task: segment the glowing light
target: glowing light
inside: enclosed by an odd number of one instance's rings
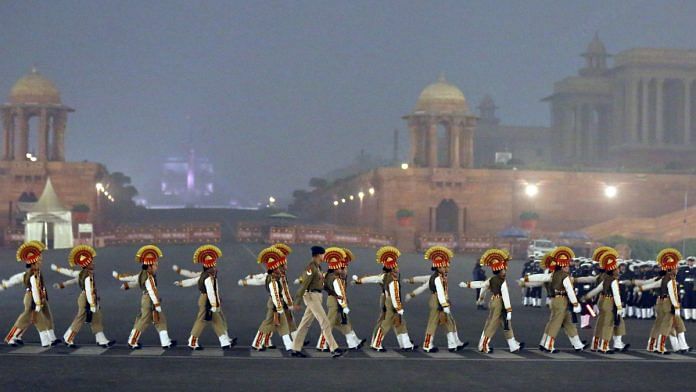
[[[612,185],[609,185],[604,188],[604,194],[606,197],[611,199],[616,197],[618,193],[618,189],[617,187]]]
[[[529,197],[534,197],[538,195],[539,191],[539,189],[537,185],[535,184],[528,184],[525,188],[525,194]]]
[[[359,199],[362,201],[365,195],[365,193],[361,191],[358,194]]]
[[[368,193],[371,195],[369,196],[373,196],[375,194],[375,190],[374,187],[370,187],[368,191]]]
[[[352,195],[350,195],[349,198],[350,200],[354,200],[354,196]]]
[[[339,205],[339,201],[338,200],[334,200],[333,203],[334,206],[338,206]]]
[[[406,170],[409,168],[409,164],[407,163],[402,163],[401,165],[401,169]]]

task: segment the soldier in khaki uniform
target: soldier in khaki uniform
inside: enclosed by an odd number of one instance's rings
[[[648,351],[653,351],[665,355],[670,353],[666,348],[666,339],[670,338],[674,351],[685,352],[690,350],[685,338],[685,327],[680,315],[680,305],[678,285],[676,281],[676,272],[679,262],[682,258],[681,254],[677,249],[668,248],[660,252],[657,257],[657,262],[661,268],[661,278],[641,285],[639,290],[647,290],[659,288],[659,295],[655,306],[656,312],[656,317],[648,344]]]
[[[555,347],[556,336],[562,326],[565,332],[576,351],[581,351],[585,349],[587,345],[580,340],[576,327],[571,319],[571,315],[569,311],[569,305],[572,304],[572,311],[576,314],[580,312],[581,308],[576,296],[572,282],[569,273],[569,266],[571,261],[575,256],[573,252],[570,248],[561,246],[554,249],[551,255],[551,263],[556,265],[556,268],[552,275],[551,282],[551,287],[554,296],[551,302],[551,313],[546,332],[547,336],[542,346],[544,350],[553,353],[559,352]]]
[[[490,266],[494,275],[486,281],[475,281],[466,283],[466,287],[477,289],[475,288],[487,289],[491,292],[491,296],[489,306],[489,314],[484,326],[478,347],[479,351],[485,353],[492,353],[494,349],[490,346],[490,342],[497,331],[498,327],[502,324],[504,333],[510,352],[517,352],[524,348],[524,343],[519,342],[515,339],[513,330],[511,324],[512,310],[508,287],[506,280],[507,264],[511,258],[507,251],[499,249],[490,249],[483,254],[480,260],[480,266]]]
[[[218,286],[217,271],[216,267],[217,261],[222,255],[222,251],[217,247],[213,245],[202,245],[194,253],[193,258],[193,262],[197,264],[202,264],[203,270],[198,279],[197,285],[200,292],[198,303],[198,313],[190,334],[187,346],[193,350],[202,350],[203,348],[199,343],[199,338],[207,324],[211,322],[215,333],[218,337],[220,343],[220,347],[224,350],[230,350],[236,342],[236,338],[231,340],[228,335],[228,327],[226,319],[222,310]]]
[[[136,254],[136,261],[142,264],[142,271],[136,276],[120,277],[118,278],[130,281],[137,278],[137,283],[142,291],[140,312],[136,319],[132,330],[129,336],[128,341],[129,346],[133,349],[141,349],[139,339],[143,331],[152,323],[153,323],[158,332],[162,348],[168,349],[176,346],[176,340],[171,340],[168,334],[166,318],[163,312],[162,306],[157,287],[156,273],[159,265],[158,261],[163,255],[161,250],[156,245],[147,245],[140,248]]]
[[[625,323],[623,319],[623,308],[618,279],[618,253],[614,248],[602,247],[595,251],[594,257],[598,260],[600,270],[605,271],[598,276],[598,283],[597,287],[585,295],[584,299],[591,298],[600,293],[598,304],[600,312],[596,322],[594,335],[591,350],[611,355],[615,350],[624,351],[628,350],[630,344],[623,343],[622,338],[626,332]],[[613,349],[611,344],[613,339]]]
[[[284,301],[281,280],[283,273],[283,268],[286,264],[286,255],[280,248],[273,246],[261,251],[258,256],[257,261],[266,265],[265,287],[269,295],[266,314],[252,343],[252,348],[259,351],[263,351],[267,348],[272,348],[270,341],[271,336],[274,332],[278,332],[284,343],[286,350],[292,350],[292,341],[289,328],[288,319],[284,314],[288,311]]]
[[[23,345],[21,337],[30,324],[34,324],[38,330],[42,347],[54,346],[60,343],[53,330],[53,321],[43,277],[40,269],[42,264],[42,252],[45,248],[44,244],[38,241],[29,241],[18,248],[16,256],[18,262],[24,262],[28,270],[24,273],[23,280],[25,288],[24,303],[24,310],[18,317],[13,327],[5,337],[5,342],[12,346]]]
[[[438,348],[434,345],[435,333],[440,325],[444,326],[447,331],[446,337],[447,337],[448,350],[452,352],[460,350],[467,345],[460,341],[457,334],[456,323],[451,313],[451,306],[448,293],[448,275],[450,260],[454,257],[454,253],[450,249],[440,246],[435,246],[428,249],[425,253],[425,259],[432,263],[431,269],[433,272],[428,281],[428,286],[430,290],[431,294],[429,305],[430,310],[424,339],[423,348],[424,352],[437,352]]]
[[[305,312],[298,326],[297,333],[293,343],[292,357],[306,357],[302,350],[304,340],[311,324],[316,318],[319,323],[321,328],[321,333],[326,337],[333,357],[338,357],[342,355],[344,351],[339,348],[332,334],[331,325],[322,306],[322,292],[324,285],[324,278],[320,266],[325,251],[323,247],[316,246],[311,247],[312,256],[312,260],[306,267],[301,285],[294,298],[294,308],[297,310],[301,309],[299,304],[300,300],[304,301],[306,308]]]
[[[335,247],[327,248],[324,258],[328,265],[328,270],[325,276],[325,289],[328,293],[327,300],[327,316],[333,327],[338,330],[345,336],[349,350],[357,350],[361,348],[365,341],[360,339],[354,331],[349,317],[350,309],[348,306],[348,301],[346,287],[347,266],[352,261],[353,257],[352,253],[347,249]],[[321,333],[317,343],[317,349],[321,351],[328,351],[328,347],[327,338]]]
[[[89,323],[97,344],[102,347],[106,348],[114,345],[116,341],[107,339],[103,331],[103,327],[102,320],[103,318],[95,283],[94,274],[94,259],[96,252],[91,246],[83,245],[73,247],[68,258],[71,267],[78,266],[83,269],[79,272],[71,269],[67,269],[52,265],[50,269],[67,276],[72,276],[76,279],[81,291],[77,301],[78,310],[76,316],[68,329],[63,336],[63,340],[66,345],[71,348],[76,348],[77,346],[74,342],[75,337],[78,333],[85,322]]]
[[[400,256],[400,252],[397,248],[390,246],[381,247],[377,252],[377,263],[383,264],[383,277],[382,284],[384,299],[384,316],[374,334],[371,344],[372,349],[378,351],[386,351],[383,346],[383,341],[384,337],[391,329],[395,330],[397,340],[401,349],[409,351],[414,351],[417,347],[412,343],[405,326],[405,321],[403,317],[404,311],[401,299],[401,293],[400,276],[398,268],[398,259]],[[404,329],[399,329],[402,325]],[[403,331],[403,333],[396,332]]]

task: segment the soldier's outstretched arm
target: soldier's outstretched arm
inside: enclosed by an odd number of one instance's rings
[[[180,287],[189,287],[194,286],[198,283],[199,279],[199,277],[191,277],[193,278],[184,279],[179,281],[175,281],[173,285]]]
[[[603,289],[603,282],[601,282],[594,288],[583,296],[583,300],[586,301],[593,298],[599,294]]]
[[[238,283],[239,286],[264,286],[265,284],[267,273],[259,273],[261,274],[248,275],[244,278],[239,280]]]
[[[74,278],[62,282],[56,283],[53,284],[53,287],[57,289],[63,289],[67,287],[75,284],[78,282],[78,278]]]
[[[119,273],[116,271],[112,271],[112,276],[116,279],[122,282],[127,282],[132,284],[137,282],[139,274],[140,273]]]
[[[358,277],[357,275],[353,275],[352,278],[352,283],[355,284],[368,284],[366,283],[378,284],[382,282],[383,280],[383,274],[378,274],[374,275],[366,275]]]
[[[183,269],[177,265],[173,265],[172,268],[175,272],[187,278],[197,278],[200,276],[200,272],[196,272],[185,269]]]
[[[79,276],[80,272],[81,271],[78,271],[66,268],[60,267],[55,264],[51,264],[50,269],[51,267],[51,270],[61,274],[68,277],[75,278]]]
[[[461,282],[459,283],[459,287],[464,288],[479,289],[488,288],[489,284],[489,280],[484,280],[486,281],[471,281]]]
[[[593,283],[596,281],[596,277],[594,276],[581,276],[583,277],[579,277],[573,278],[573,282],[584,283]]]
[[[418,287],[414,290],[407,294],[406,297],[405,302],[407,302],[414,298],[425,291],[429,288],[429,282],[425,282]]]
[[[407,283],[414,284],[420,284],[429,282],[430,276],[431,275],[423,275],[419,276],[416,276],[409,278],[403,280]]]
[[[546,283],[551,281],[552,274],[548,273],[543,273],[539,274],[533,274],[527,275],[523,278],[525,283],[530,283],[534,282],[541,283]],[[594,280],[594,277],[593,277],[591,282],[595,281]]]
[[[6,280],[2,280],[2,282],[0,282],[0,291],[11,287],[21,283],[23,282],[24,272],[23,272],[15,274],[8,279]]]
[[[655,289],[660,287],[662,281],[658,280],[653,280],[655,281],[646,280],[644,284],[640,284],[636,283],[636,290],[639,292]]]

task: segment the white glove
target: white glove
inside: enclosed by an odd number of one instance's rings
[[[463,288],[467,288],[468,286],[466,282],[460,282],[459,285],[459,287]]]
[[[404,314],[404,310],[402,309],[396,312],[400,315],[403,315]]]
[[[300,281],[299,279],[295,279],[293,282],[293,284],[297,285],[298,283],[299,285]]]
[[[51,263],[50,268],[53,271],[57,271],[58,269],[58,268],[56,264],[52,264]]]
[[[450,314],[451,310],[450,312],[450,307],[444,307],[443,309],[444,313],[449,314]]]
[[[174,264],[173,266],[172,264],[172,269],[176,272],[180,271],[179,270],[179,269],[178,265]]]
[[[581,311],[581,307],[579,304],[573,307],[573,312],[576,313],[580,313]]]
[[[239,280],[238,281],[238,286],[244,286],[243,280],[241,279]]]
[[[622,308],[620,312],[620,316],[623,318],[625,318],[626,314],[626,309],[624,308]]]
[[[96,306],[92,306],[91,305],[90,310],[92,313],[96,313],[97,312],[97,308]]]
[[[176,281],[175,280],[174,285],[178,287],[182,287],[182,283],[180,281]]]
[[[216,313],[218,312],[220,308],[218,307],[211,307],[211,312]]]
[[[36,305],[34,310],[35,312],[39,312],[41,311],[41,307],[40,305]]]
[[[352,280],[357,282],[359,278],[357,275],[352,275]]]
[[[162,312],[162,308],[161,306],[157,306],[156,308],[155,306],[155,312],[156,310],[159,314],[160,313]]]
[[[118,275],[119,275],[117,271],[112,271],[112,276],[117,279],[118,279]]]
[[[507,312],[506,316],[506,320],[509,321],[511,321],[512,316],[511,312]]]
[[[348,314],[350,313],[350,309],[348,307],[344,307],[346,308],[343,308],[343,313],[347,315]]]

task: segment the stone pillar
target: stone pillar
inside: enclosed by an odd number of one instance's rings
[[[460,140],[460,159],[461,167],[468,168],[472,168],[474,163],[473,150],[473,126],[466,123],[462,126],[461,131]]]
[[[38,131],[38,161],[47,161],[48,143],[49,120],[48,116],[48,112],[46,108],[42,108],[40,112]]]
[[[639,103],[637,98],[639,81],[635,79],[629,79],[627,87],[626,111],[626,128],[624,131],[627,135],[626,141],[632,144],[637,143],[638,139],[638,107]]]
[[[65,161],[64,142],[64,134],[66,126],[67,120],[67,112],[61,111],[54,115],[53,120],[53,130],[54,134],[53,141],[53,153],[52,160],[59,161]]]
[[[25,111],[21,108],[19,108],[17,114],[17,119],[19,123],[19,136],[18,147],[14,155],[14,159],[17,161],[22,161],[26,160],[26,155],[28,152],[28,144],[29,120],[27,115]]]
[[[685,86],[684,101],[684,136],[683,138],[685,146],[691,144],[691,115],[692,97],[691,88],[692,80],[687,79],[683,81]]]
[[[427,138],[428,136],[428,167],[438,167],[437,146],[438,148],[437,133],[437,123],[434,122],[429,125],[428,133]]]
[[[461,168],[460,157],[460,141],[461,125],[453,121],[450,126],[449,132],[450,140],[449,146],[450,148],[450,168]]]
[[[563,133],[563,147],[562,151],[560,155],[560,163],[564,163],[568,158],[573,156],[574,152],[573,142],[574,122],[574,112],[572,106],[565,106],[563,110],[563,127],[562,125]]]
[[[641,118],[641,136],[640,138],[641,144],[649,144],[650,140],[649,135],[650,118],[649,99],[649,91],[650,79],[641,79],[642,89]]]
[[[664,83],[664,79],[658,78],[656,82],[656,135],[657,145],[661,145],[665,143],[664,136],[664,127],[663,114],[664,110],[663,99],[664,90],[663,89]]]
[[[419,147],[418,127],[413,120],[410,120],[408,126],[409,124],[410,136],[410,143],[411,141],[410,152],[409,165],[415,167],[416,165],[415,163],[417,159]]]
[[[12,159],[12,154],[13,150],[12,143],[13,139],[12,135],[14,132],[14,120],[11,108],[5,108],[2,112],[4,143],[3,148],[3,160],[8,160]]]

